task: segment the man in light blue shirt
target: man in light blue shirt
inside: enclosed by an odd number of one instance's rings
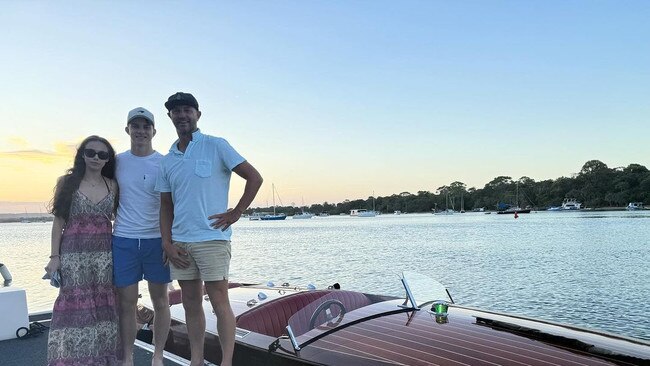
[[[230,146],[225,139],[204,134],[196,127],[201,114],[197,101],[191,94],[179,92],[171,96],[165,104],[179,138],[172,146],[168,154],[162,159],[156,186],[161,195],[160,224],[163,248],[169,262],[172,279],[178,280],[183,294],[182,299],[185,312],[191,351],[191,366],[203,365],[203,343],[205,328],[205,316],[202,305],[204,285],[217,318],[217,326],[222,352],[221,366],[231,366],[235,340],[235,319],[228,299],[228,274],[231,255],[230,239],[231,235],[230,226],[238,220],[254,199],[262,183],[262,178],[258,171]],[[238,203],[232,210],[228,210],[228,196],[231,171],[246,180],[244,191]]]

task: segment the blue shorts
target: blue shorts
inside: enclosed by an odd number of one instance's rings
[[[144,278],[146,280],[155,283],[167,283],[171,282],[169,267],[163,264],[162,256],[163,254],[161,238],[145,239],[133,239],[116,236],[113,236],[112,245],[114,285],[119,288],[126,287],[137,283]]]

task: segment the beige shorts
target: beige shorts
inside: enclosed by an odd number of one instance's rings
[[[172,263],[170,266],[171,278],[174,280],[193,280],[200,279],[204,281],[219,281],[228,279],[229,270],[229,266],[231,258],[231,243],[227,240],[214,240],[210,241],[198,242],[191,243],[174,241],[173,244],[177,247],[183,249],[187,252],[190,263],[188,268],[183,269],[175,267]]]

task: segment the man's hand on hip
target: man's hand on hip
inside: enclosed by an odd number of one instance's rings
[[[234,209],[224,213],[215,214],[208,217],[209,220],[215,220],[209,225],[215,229],[220,228],[223,232],[227,229],[233,224],[238,221],[241,216],[241,212],[235,209]]]

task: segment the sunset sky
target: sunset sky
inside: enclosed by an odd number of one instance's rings
[[[612,167],[638,163],[650,167],[650,1],[138,1],[29,1],[3,0],[0,15],[0,84],[0,212],[36,212],[51,198],[54,181],[70,166],[76,144],[92,133],[108,138],[119,153],[130,146],[124,129],[127,112],[138,105],[150,109],[156,116],[155,148],[165,154],[177,136],[162,104],[176,90],[194,93],[204,114],[198,125],[206,133],[224,137],[261,172],[266,182],[253,206],[265,206],[271,202],[271,183],[275,183],[284,205],[331,202],[404,192],[430,191],[456,180],[480,188],[497,175],[551,179],[576,173],[587,160],[598,159]],[[242,193],[242,180],[233,177],[232,199]]]

